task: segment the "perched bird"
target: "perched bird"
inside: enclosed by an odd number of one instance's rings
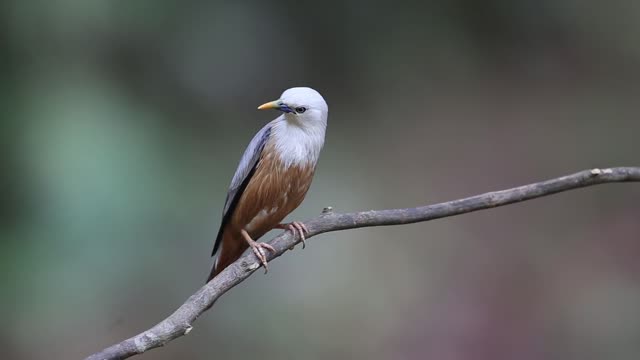
[[[286,216],[300,205],[309,189],[324,141],[328,114],[328,107],[322,96],[316,91],[307,87],[295,87],[284,91],[279,100],[266,103],[257,108],[261,110],[269,109],[282,110],[282,114],[262,128],[252,139],[242,157],[230,185],[223,210],[222,222],[213,249],[212,256],[219,252],[207,282],[240,257],[245,250],[250,247],[261,262],[266,272],[268,269],[265,250],[276,251],[270,244],[255,242],[268,231],[276,228],[289,230],[300,235],[304,245],[306,227],[301,222],[281,223]]]

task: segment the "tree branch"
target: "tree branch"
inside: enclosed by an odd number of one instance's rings
[[[364,227],[406,224],[427,221],[515,203],[574,189],[606,183],[621,182],[640,182],[640,167],[619,167],[617,168],[588,170],[562,177],[505,190],[492,192],[448,202],[413,208],[386,210],[378,210],[350,213],[334,213],[327,209],[320,216],[305,223],[310,232],[307,238],[327,232]],[[172,340],[187,334],[191,331],[193,322],[204,312],[223,294],[247,278],[259,268],[260,264],[252,252],[248,252],[194,294],[172,314],[150,329],[85,358],[89,360],[124,359],[164,345]],[[276,250],[275,254],[267,254],[269,261],[280,256],[288,249],[300,241],[287,230],[269,242]]]

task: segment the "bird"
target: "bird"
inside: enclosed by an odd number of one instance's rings
[[[302,223],[297,221],[282,223],[283,219],[301,204],[311,184],[324,142],[328,115],[328,105],[320,93],[310,87],[293,87],[284,91],[278,100],[265,103],[259,106],[259,110],[273,109],[282,112],[279,116],[268,123],[257,132],[245,150],[230,184],[223,209],[221,224],[216,238],[211,256],[217,256],[207,281],[208,282],[242,255],[250,247],[267,273],[268,269],[266,251],[275,252],[274,248],[269,244],[255,241],[272,229],[283,229],[299,235],[304,247],[308,228]]]

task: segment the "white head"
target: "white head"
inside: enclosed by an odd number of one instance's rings
[[[271,137],[276,151],[284,163],[285,168],[295,164],[315,166],[324,143],[325,132],[327,124],[328,107],[322,96],[316,91],[307,87],[295,87],[284,91],[280,99],[262,105],[257,109],[276,109],[284,112],[281,116],[271,122]]]
[[[298,124],[303,127],[309,127],[326,126],[328,114],[328,108],[327,104],[321,95],[314,89],[307,87],[295,87],[285,90],[278,100],[266,103],[257,108],[261,110],[266,109],[276,109],[282,111],[287,121]]]

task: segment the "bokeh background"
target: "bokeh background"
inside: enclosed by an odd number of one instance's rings
[[[438,202],[555,177],[588,168],[639,164],[640,4],[630,1],[521,0],[380,2],[356,1],[10,1],[0,4],[1,31],[0,131],[1,304],[0,345],[3,359],[77,359],[146,329],[170,313],[203,283],[213,261],[209,258],[227,188],[241,153],[254,133],[277,113],[257,112],[256,105],[276,98],[287,87],[306,85],[320,90],[331,106],[326,144],[310,194],[293,216],[301,220],[317,216],[325,205],[341,211],[404,207]],[[304,251],[298,249],[274,261],[267,276],[258,273],[226,295],[196,323],[192,334],[143,355],[143,359],[637,359],[640,353],[640,184],[615,184],[584,189],[502,208],[415,225],[346,231],[314,237]]]

